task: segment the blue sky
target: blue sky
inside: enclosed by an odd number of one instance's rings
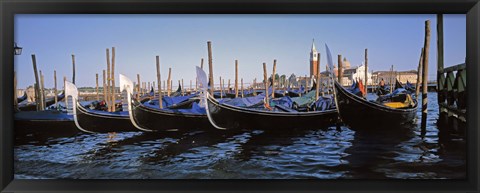
[[[259,80],[263,79],[262,63],[267,62],[268,74],[272,71],[273,60],[277,58],[277,73],[282,74],[294,74],[303,76],[309,74],[309,55],[313,37],[317,48],[321,55],[321,69],[325,70],[326,58],[324,43],[328,44],[335,58],[338,53],[349,60],[352,66],[360,65],[364,58],[364,49],[368,48],[370,70],[388,70],[392,64],[396,70],[404,70],[417,69],[421,49],[424,43],[425,20],[431,20],[431,39],[429,65],[429,79],[435,79],[436,63],[436,15],[253,15],[50,15],[20,14],[15,16],[15,40],[23,49],[23,54],[15,57],[15,64],[18,76],[18,88],[24,88],[34,83],[34,76],[31,58],[31,53],[36,55],[38,68],[44,72],[46,88],[53,87],[53,70],[57,70],[58,85],[65,75],[71,81],[72,74],[71,53],[76,55],[76,82],[78,86],[95,86],[95,73],[99,73],[100,85],[102,78],[102,70],[106,68],[106,48],[116,47],[116,80],[119,73],[123,73],[136,81],[136,73],[141,74],[142,81],[156,81],[155,55],[160,55],[162,80],[167,79],[168,67],[172,67],[172,78],[175,83],[183,77],[186,87],[190,80],[195,80],[195,66],[200,64],[200,59],[204,58],[204,65],[207,66],[207,41],[212,41],[214,73],[216,84],[219,78],[234,79],[235,59],[239,60],[239,76],[244,78],[244,82],[251,82],[255,77]],[[466,19],[464,14],[444,16],[445,66],[450,66],[464,62],[466,55]]]

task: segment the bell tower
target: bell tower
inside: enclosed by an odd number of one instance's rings
[[[314,40],[313,38],[312,43],[312,45],[310,55],[310,76],[316,76],[319,69],[317,69],[318,65],[318,60],[317,55],[318,53],[315,47]]]

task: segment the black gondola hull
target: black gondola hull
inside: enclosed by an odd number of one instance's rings
[[[36,103],[28,103],[24,104],[19,104],[18,109],[21,111],[36,111]],[[48,98],[45,102],[45,107],[48,107],[54,104],[55,104],[55,99],[53,96],[52,98]],[[57,101],[60,101],[64,99],[65,95],[65,93],[61,93],[61,94],[57,96]]]
[[[166,111],[161,109],[156,109],[152,108],[142,105],[136,101],[132,101],[132,120],[137,125],[143,129],[160,132],[165,131],[180,131],[203,130],[214,129],[208,120],[207,115],[203,114],[177,113],[170,110]]]
[[[339,112],[342,121],[351,128],[355,130],[357,129],[368,130],[379,130],[377,129],[385,130],[399,128],[405,128],[410,127],[415,120],[417,108],[416,103],[413,108],[403,109],[395,109],[391,108],[365,100],[347,91],[337,83],[335,83],[336,98]]]
[[[329,110],[321,112],[296,112],[292,113],[284,112],[273,112],[254,110],[222,104],[220,104],[214,99],[209,96],[207,98],[208,112],[211,120],[215,125],[224,129],[251,129],[274,130],[307,129],[311,129],[320,128],[334,124],[338,116],[336,110]]]
[[[138,131],[131,122],[128,115],[126,116],[110,115],[97,113],[93,111],[86,109],[77,103],[76,108],[76,117],[78,125],[81,129],[91,132],[101,133],[116,132],[129,132]]]

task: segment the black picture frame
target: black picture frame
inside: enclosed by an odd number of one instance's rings
[[[0,189],[4,192],[151,192],[212,192],[216,191],[223,192],[479,192],[478,176],[479,172],[478,167],[479,113],[479,72],[480,39],[480,3],[476,0],[320,0],[312,1],[302,0],[298,1],[290,0],[250,0],[246,1],[222,0],[205,0],[201,2],[193,0],[108,0],[100,1],[86,0],[82,1],[74,0],[51,0],[47,1],[19,0],[2,0],[0,4],[1,16],[1,28],[0,77],[2,84],[0,91]],[[417,14],[458,13],[466,14],[467,28],[467,44],[466,54],[468,102],[467,129],[467,165],[468,171],[466,180],[13,180],[13,99],[13,73],[14,69],[13,60],[14,14],[21,13],[46,14],[90,14],[94,13],[111,14],[170,13],[181,14],[190,13],[199,14],[203,13],[216,14],[238,13],[255,14],[302,14],[327,13],[348,14],[352,13],[387,14]]]

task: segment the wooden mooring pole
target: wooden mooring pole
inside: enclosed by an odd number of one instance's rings
[[[72,64],[73,72],[72,79],[72,83],[75,84],[75,55],[74,54],[70,55],[72,56]]]
[[[364,81],[365,85],[364,83],[365,97],[368,92],[367,86],[368,82],[368,49],[365,49],[365,72]]]
[[[219,79],[220,91],[220,98],[222,99],[223,98],[223,94],[222,79],[220,75]]]
[[[235,98],[239,97],[238,96],[239,91],[238,90],[238,60],[235,60]]]
[[[244,98],[244,91],[243,82],[243,78],[241,78],[241,97]]]
[[[141,92],[141,88],[140,83],[141,85],[140,78],[140,74],[137,74],[137,97],[136,97],[139,101],[140,99]]]
[[[100,100],[99,97],[99,89],[98,82],[99,76],[97,72],[96,75],[96,100],[99,101]]]
[[[112,102],[113,106],[112,107],[112,111],[115,112],[116,110],[116,95],[115,78],[115,47],[112,47],[112,59],[111,57],[112,63],[111,62],[112,68],[111,75],[112,87],[111,91],[112,93]]]
[[[102,88],[103,92],[103,100],[106,101],[106,97],[107,95],[106,90],[107,92],[106,85],[106,70],[103,70],[103,90]]]
[[[212,56],[211,41],[209,41],[207,42],[208,50],[208,55],[209,71],[209,77],[211,89],[210,88],[210,93],[213,97],[214,95],[214,84],[213,71]]]
[[[54,94],[55,106],[58,107],[58,103],[57,105],[58,102],[57,89],[57,83],[56,70],[54,70]]]
[[[428,88],[428,60],[429,56],[430,36],[430,20],[426,20],[428,21],[425,21],[425,37],[424,48],[423,66],[422,75],[423,79],[422,84],[422,115],[421,132],[423,137],[426,132],[426,128],[428,111],[427,112],[428,106],[428,100],[427,96]]]
[[[342,55],[338,55],[338,80],[339,84],[343,86],[342,81],[343,74],[343,70],[342,65],[343,67],[342,60]]]
[[[419,60],[417,74],[417,78],[416,87],[415,96],[417,100],[418,103],[418,101],[420,90],[421,83],[422,77],[422,66],[423,60],[424,48],[422,48],[421,51],[420,59]]]
[[[39,111],[40,109],[40,104],[39,106],[40,100],[40,90],[39,86],[40,84],[37,68],[36,62],[36,58],[35,54],[32,54],[31,56],[32,58],[32,62],[34,71],[35,79],[35,85],[34,90],[35,88],[35,94],[36,110]]]
[[[40,88],[41,106],[41,110],[45,110],[45,97],[44,82],[44,76],[41,70],[40,71],[40,79],[41,83]]]
[[[274,97],[275,91],[275,80],[276,64],[276,59],[274,59],[273,64],[272,79],[272,90],[271,97],[272,99],[276,97]],[[243,90],[242,91],[243,93]]]
[[[171,92],[172,81],[171,78],[171,68],[169,68],[169,71],[167,81],[167,96],[170,96]]]
[[[443,14],[437,14],[437,85],[437,89],[440,90],[442,85],[444,84],[440,81],[444,79],[439,76],[443,76],[443,73],[438,73],[438,72],[443,71],[444,67],[444,48],[443,21]],[[443,97],[437,97],[438,99],[438,103],[443,102],[441,98]],[[441,110],[440,104],[439,106],[439,112],[441,113],[440,108]]]
[[[157,78],[158,85],[159,101],[159,108],[162,109],[163,109],[162,95],[161,84],[161,78],[160,65],[159,56],[156,56],[156,62]]]
[[[268,88],[268,81],[267,74],[266,63],[263,63],[264,76],[264,80],[265,94],[265,103],[268,104],[269,104],[269,102],[268,95],[269,97]]]
[[[112,110],[112,105],[110,99],[111,99],[110,94],[110,83],[111,78],[110,63],[110,52],[108,48],[106,50],[107,68],[107,91],[107,95],[105,100],[107,104],[108,112],[111,112]]]
[[[317,67],[316,82],[316,100],[320,99],[319,98],[320,86],[320,74],[321,76],[320,71],[321,71],[320,68],[320,53],[317,53]]]

